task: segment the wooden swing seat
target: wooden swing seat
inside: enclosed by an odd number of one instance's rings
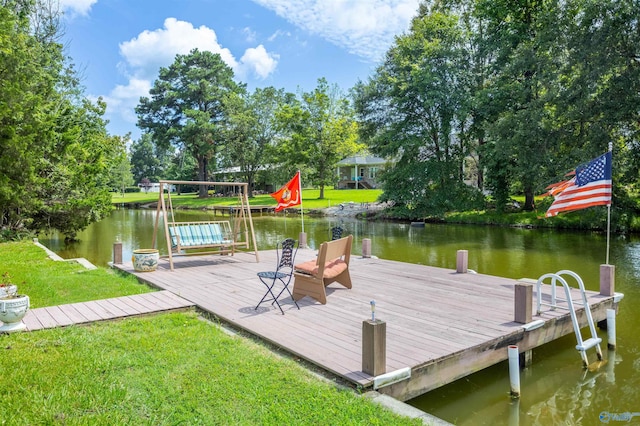
[[[156,249],[160,217],[163,217],[167,251],[169,260],[171,271],[174,271],[173,257],[185,255],[218,254],[234,254],[237,248],[249,249],[252,242],[256,261],[259,261],[258,252],[248,198],[248,184],[235,182],[179,181],[159,180],[159,197],[156,214],[152,245]],[[179,222],[175,221],[173,207],[171,199],[171,185],[181,185],[179,184],[217,186],[238,187],[239,208],[230,210],[234,217],[234,226],[232,227],[230,221],[195,221]],[[165,194],[164,185],[169,185],[165,201]],[[251,231],[251,240],[249,236],[249,227]],[[189,254],[187,250],[195,250]]]
[[[216,247],[229,247],[235,244],[232,237],[231,225],[229,221],[213,221],[211,222],[172,222],[168,223],[168,227],[171,240],[172,249],[179,251],[187,249],[209,248]]]

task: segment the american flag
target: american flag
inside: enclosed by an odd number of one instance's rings
[[[556,198],[544,216],[549,217],[554,216],[561,212],[573,211],[599,205],[610,205],[612,196],[612,156],[610,151],[605,154],[593,160],[585,166],[578,166],[575,171],[575,175],[572,179],[555,184],[550,187],[548,194],[552,195]]]

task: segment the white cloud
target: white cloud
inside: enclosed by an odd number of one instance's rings
[[[252,28],[246,27],[242,29],[242,32],[245,37],[245,41],[249,43],[252,43],[256,41],[257,33],[254,31],[250,29]]]
[[[219,54],[225,63],[235,69],[238,65],[233,55],[228,49],[221,47],[217,40],[217,36],[214,30],[202,25],[196,29],[191,23],[168,17],[164,22],[164,28],[151,31],[145,30],[133,39],[120,44],[120,53],[124,57],[127,66],[131,68],[133,73],[137,76],[151,79],[157,76],[159,68],[169,66],[174,60],[177,54],[188,54],[192,49],[196,48],[202,51],[208,51]]]
[[[262,79],[274,72],[279,58],[278,54],[267,52],[263,45],[246,49],[240,60],[236,60],[230,50],[221,46],[213,29],[203,26],[196,28],[190,23],[172,18],[166,18],[163,28],[152,30],[145,30],[130,40],[120,43],[120,53],[123,59],[117,69],[130,80],[128,84],[116,86],[105,98],[108,106],[107,115],[117,115],[127,122],[135,123],[137,118],[133,112],[141,96],[147,96],[153,80],[157,78],[160,67],[167,67],[173,63],[177,54],[187,54],[194,48],[219,54],[224,62],[231,67],[238,76],[252,74]]]
[[[279,57],[279,55],[267,52],[263,45],[260,45],[255,48],[251,48],[247,49],[241,59],[242,68],[243,70],[247,69],[253,71],[254,74],[261,79],[267,78],[276,68]]]
[[[134,110],[139,101],[140,97],[149,95],[149,91],[151,87],[150,80],[131,78],[127,85],[118,85],[111,91],[109,95],[103,97],[107,105],[107,116],[117,115],[126,122],[133,123],[137,123],[137,117]]]
[[[379,61],[392,43],[395,36],[407,30],[411,19],[417,11],[420,0],[265,0],[252,0],[271,10],[292,23],[337,45],[345,48],[350,52],[372,61]]]
[[[59,4],[61,9],[65,12],[70,12],[71,16],[76,15],[87,16],[91,8],[99,0],[59,0]]]
[[[278,30],[270,36],[267,40],[270,42],[272,42],[278,38],[284,36],[290,37],[291,35],[291,33],[287,31]]]

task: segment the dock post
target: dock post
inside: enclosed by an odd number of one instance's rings
[[[307,234],[304,232],[300,232],[299,237],[299,248],[307,248]]]
[[[113,264],[122,264],[123,262],[122,249],[122,242],[115,242],[113,245]]]
[[[375,318],[375,301],[371,301],[371,319],[363,321],[362,326],[362,371],[373,376],[378,376],[386,372],[386,322],[379,320]]]
[[[614,296],[615,290],[615,265],[602,264],[604,265],[600,265],[600,295],[607,296]]]
[[[607,323],[608,349],[615,350],[616,344],[616,309],[607,309],[606,312]]]
[[[520,372],[519,359],[518,346],[513,345],[509,345],[508,348],[509,372],[510,382],[510,393],[513,398],[520,398]]]
[[[459,273],[467,273],[468,271],[468,250],[458,250],[457,252],[456,265],[456,272]]]
[[[531,283],[517,282],[515,286],[514,305],[514,321],[522,324],[526,324],[532,321],[532,294],[533,286]]]
[[[371,256],[371,239],[367,238],[362,239],[362,257],[365,258],[370,258]]]

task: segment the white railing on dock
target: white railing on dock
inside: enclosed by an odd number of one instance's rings
[[[583,362],[584,368],[589,365],[586,353],[587,350],[595,347],[599,361],[603,359],[602,352],[600,346],[602,339],[598,337],[582,279],[575,272],[568,270],[563,270],[554,274],[551,273],[543,275],[538,279],[536,284],[537,300],[537,314],[541,315],[541,305],[549,306],[554,310],[557,308],[569,309],[577,342],[576,349],[580,352]],[[576,313],[575,304],[583,305],[591,334],[590,338],[583,340],[581,329]],[[542,300],[541,290],[543,282],[547,279],[551,279],[551,303],[544,303]],[[580,300],[573,300],[571,296],[571,288],[563,276],[568,276],[572,277],[576,280],[580,293]],[[564,288],[566,299],[558,298],[556,290],[557,283],[561,283]],[[567,307],[562,306],[558,306],[557,301],[563,301],[567,303]]]

